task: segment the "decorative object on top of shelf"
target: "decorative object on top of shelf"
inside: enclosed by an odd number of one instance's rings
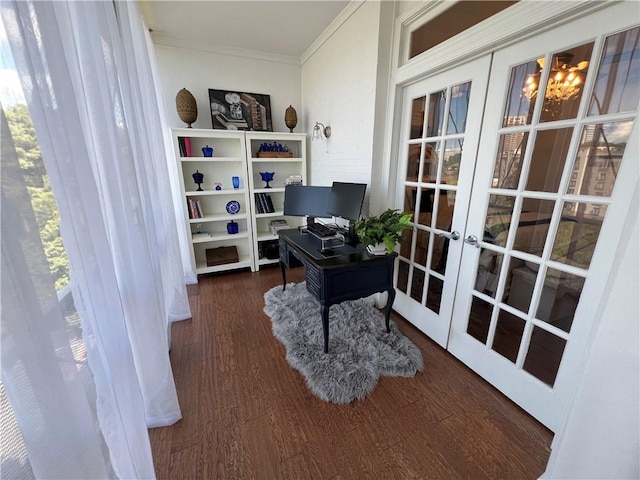
[[[397,210],[388,209],[378,216],[371,216],[367,218],[356,221],[354,225],[357,234],[361,243],[363,243],[371,254],[379,255],[393,252],[397,243],[401,243],[404,239],[402,231],[410,227],[409,223],[412,217],[412,213],[407,213]]]
[[[213,129],[240,130],[267,131],[272,131],[272,125],[270,101],[270,95],[249,93],[221,90],[209,89],[209,97]]]
[[[226,211],[231,214],[236,214],[240,212],[241,208],[240,204],[239,202],[235,200],[230,200],[226,205]]]
[[[232,179],[232,184],[234,189],[239,189],[240,184],[240,180],[238,176],[233,176]]]
[[[290,150],[287,144],[283,145],[274,141],[273,143],[262,143],[259,148],[257,155],[258,158],[292,158],[294,154]]]
[[[266,182],[266,184],[264,188],[272,188],[269,184],[270,181],[272,181],[275,175],[275,172],[259,172],[261,176],[261,179]]]
[[[215,187],[215,190],[219,190],[218,191],[223,189],[223,184],[220,182],[216,182],[214,183]]]
[[[297,113],[295,109],[290,105],[285,111],[285,124],[290,131],[290,133],[294,133],[293,130],[296,127],[298,119],[297,118]]]
[[[203,183],[204,175],[205,174],[203,174],[197,170],[196,171],[192,176],[194,180],[194,181],[198,186],[197,192],[198,191],[203,191],[202,187],[201,189],[201,184]]]
[[[194,96],[185,87],[176,94],[176,108],[179,118],[188,125],[188,128],[192,128],[192,124],[196,121],[198,112],[197,109],[197,104]]]
[[[321,123],[316,121],[313,131],[312,140],[320,139],[324,137],[328,139],[331,135],[331,127],[329,126],[325,126],[325,125]]]
[[[229,234],[237,234],[239,231],[239,227],[238,223],[232,220],[233,221],[228,222],[226,227]]]
[[[214,149],[208,145],[204,146],[206,147],[202,147],[203,156],[206,157],[212,157],[214,152]]]

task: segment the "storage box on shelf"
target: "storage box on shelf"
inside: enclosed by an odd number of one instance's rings
[[[306,134],[267,132],[245,132],[246,153],[248,165],[249,188],[251,197],[253,244],[255,267],[256,271],[260,266],[278,262],[278,257],[271,254],[271,245],[278,239],[277,230],[271,229],[275,220],[285,220],[290,227],[294,228],[302,224],[302,219],[298,217],[283,216],[285,186],[288,178],[294,178],[306,185]],[[266,147],[275,146],[278,151],[264,151]],[[273,178],[267,182],[270,175],[260,175],[272,172]]]
[[[194,271],[199,274],[249,267],[254,272],[255,264],[250,201],[244,132],[236,131],[179,128],[173,130],[173,139],[180,177],[187,231],[191,240],[190,254]],[[211,261],[220,247],[235,247],[236,255],[227,255],[215,262]],[[238,188],[234,188],[234,177],[237,177]],[[204,157],[205,152],[212,155]]]

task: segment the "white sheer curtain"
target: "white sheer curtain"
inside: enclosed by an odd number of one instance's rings
[[[64,366],[64,350],[51,342],[51,323],[61,323],[61,315],[44,307],[30,291],[40,287],[46,275],[32,267],[32,246],[24,242],[25,219],[13,208],[5,215],[15,185],[5,187],[4,154],[2,185],[2,381],[23,436],[35,475],[39,478],[103,478],[110,475],[109,459],[118,478],[154,478],[154,472],[146,426],[168,425],[181,418],[168,355],[168,322],[190,317],[167,171],[167,157],[143,24],[134,2],[2,2],[1,13],[61,218],[61,233],[69,259],[74,298],[81,319],[88,360],[95,383],[99,431],[91,420],[89,401],[81,409]],[[102,436],[109,450],[100,462]]]

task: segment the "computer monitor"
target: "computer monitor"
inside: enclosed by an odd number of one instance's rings
[[[349,220],[358,220],[360,217],[361,210],[364,199],[367,184],[338,182],[333,182],[327,210],[330,215]]]
[[[328,213],[327,209],[332,188],[327,186],[293,186],[289,185],[285,186],[284,209],[284,214],[292,216],[327,217],[333,216]]]

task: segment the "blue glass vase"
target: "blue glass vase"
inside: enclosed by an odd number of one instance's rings
[[[202,148],[203,156],[206,157],[212,157],[213,155],[214,149],[211,147],[207,145],[206,146]]]
[[[239,227],[238,223],[234,221],[229,221],[231,222],[227,223],[227,232],[230,234],[237,234],[239,231]]]
[[[275,173],[276,172],[260,172],[261,178],[262,180],[266,182],[266,184],[264,188],[272,188],[270,187],[269,182],[273,180]]]

